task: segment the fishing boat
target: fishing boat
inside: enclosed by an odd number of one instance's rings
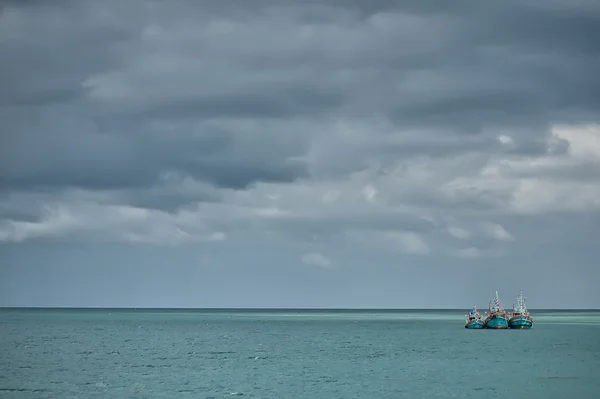
[[[508,322],[508,324],[511,329],[524,329],[531,328],[533,324],[533,320],[525,304],[525,300],[522,293],[520,291],[516,304],[513,304],[513,311],[511,316]]]
[[[477,309],[477,308],[474,304],[473,307],[469,313],[464,317],[466,318],[465,323],[465,328],[470,329],[481,329],[485,328],[485,323]]]
[[[504,308],[500,304],[497,290],[494,299],[490,301],[489,305],[489,309],[486,315],[485,323],[485,327],[491,329],[508,329],[508,316]]]

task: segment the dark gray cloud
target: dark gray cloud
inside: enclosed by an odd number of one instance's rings
[[[153,246],[187,244],[181,262],[228,265],[254,258],[291,267],[290,258],[334,269],[361,269],[360,263],[409,263],[433,268],[441,275],[450,272],[435,265],[445,263],[523,261],[539,272],[556,251],[579,250],[578,274],[594,276],[593,257],[598,255],[587,240],[574,242],[578,231],[590,236],[597,232],[597,215],[600,208],[600,152],[598,119],[600,108],[600,2],[589,0],[560,3],[539,0],[502,2],[354,0],[160,1],[4,1],[0,22],[0,246],[30,271],[33,257],[20,254],[18,248],[55,248],[54,260],[65,259],[68,245],[112,245],[116,257],[129,264],[137,257],[134,244],[150,243],[158,258],[171,256]],[[537,259],[527,247],[526,239],[550,249]],[[22,281],[7,268],[0,270],[5,281]],[[568,227],[568,232],[547,233],[558,221]],[[290,270],[272,268],[266,274],[285,277]],[[555,263],[552,275],[565,277]]]
[[[163,172],[177,171],[222,187],[243,188],[256,181],[290,182],[307,176],[305,165],[287,160],[305,155],[311,138],[327,136],[330,126],[306,121],[380,116],[399,129],[435,128],[432,140],[379,145],[378,131],[369,132],[368,149],[339,141],[332,144],[347,150],[317,169],[325,175],[362,169],[369,155],[392,160],[416,153],[438,156],[474,149],[493,151],[497,143],[484,133],[491,128],[509,127],[520,131],[516,150],[527,151],[550,123],[591,118],[599,112],[600,87],[594,71],[599,70],[599,10],[593,2],[580,2],[572,8],[538,1],[493,5],[463,2],[442,6],[434,2],[421,2],[417,5],[387,1],[365,2],[260,2],[251,8],[239,2],[183,2],[174,8],[159,2],[103,3],[65,1],[51,5],[35,2],[8,2],[3,16],[0,49],[5,59],[0,76],[3,129],[1,180],[3,189],[27,189],[50,186],[107,189],[153,186]],[[215,127],[217,120],[255,120],[252,129]],[[261,131],[260,120],[285,120],[267,134]],[[484,136],[466,141],[440,139],[454,134]],[[296,137],[292,141],[278,138],[288,136],[291,129]]]

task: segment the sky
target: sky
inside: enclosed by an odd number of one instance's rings
[[[502,304],[509,308],[521,289],[530,308],[600,308],[600,4],[597,0],[480,2],[317,0],[194,1],[89,0],[3,1],[0,25],[0,306],[444,308],[486,308],[491,292],[498,290]]]

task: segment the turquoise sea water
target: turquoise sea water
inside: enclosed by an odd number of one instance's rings
[[[532,312],[536,323],[532,330],[464,330],[464,311],[327,311],[289,310],[267,311],[245,310],[220,310],[0,309],[0,398],[222,398],[238,396],[252,398],[477,398],[501,397],[524,398],[597,398],[600,388],[600,312]]]

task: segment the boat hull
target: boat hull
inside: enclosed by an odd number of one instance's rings
[[[532,327],[533,323],[533,321],[531,317],[525,316],[513,316],[509,321],[509,327],[512,329],[528,329]]]
[[[508,327],[508,320],[504,317],[500,315],[494,315],[492,316],[486,320],[485,327],[489,329],[507,329]]]
[[[483,329],[485,328],[485,324],[483,320],[470,320],[472,321],[468,321],[465,326],[466,329]]]

